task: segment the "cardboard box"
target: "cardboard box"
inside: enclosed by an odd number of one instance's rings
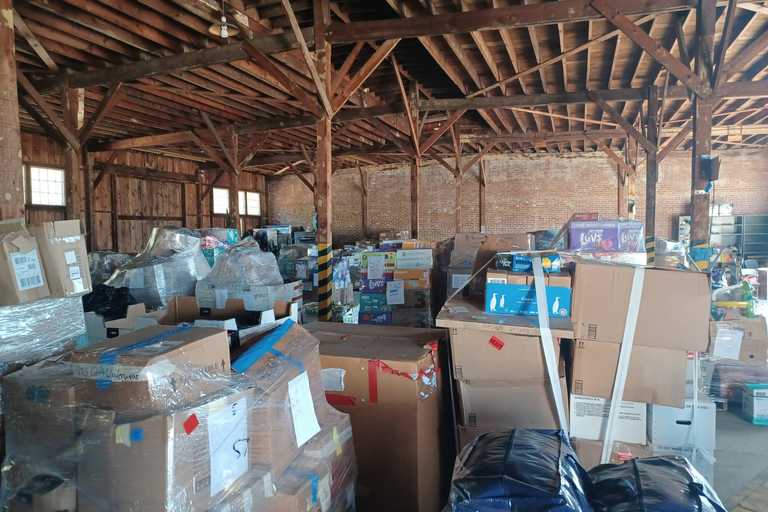
[[[431,269],[433,266],[433,256],[432,249],[401,249],[396,252],[396,269]]]
[[[371,251],[361,253],[361,263],[360,268],[363,275],[371,279],[380,279],[386,273],[392,273],[396,269],[397,253],[394,251]]]
[[[603,442],[598,441],[587,440],[572,438],[571,443],[577,454],[580,463],[585,469],[590,470],[601,463]],[[610,463],[617,464],[636,458],[641,458],[653,456],[653,452],[650,446],[619,442],[614,444],[611,456]]]
[[[228,301],[233,300],[241,301],[245,310],[251,312],[260,312],[270,310],[276,302],[294,302],[301,303],[304,289],[302,281],[295,281],[279,285],[263,286],[252,287],[245,285],[241,288],[218,288],[205,281],[200,281],[195,291],[195,295],[201,308],[216,309],[225,309]]]
[[[334,392],[327,392],[328,401],[338,409],[350,415],[354,434],[354,442],[359,470],[360,509],[368,511],[388,511],[392,509],[392,497],[397,496],[400,510],[427,512],[439,512],[441,503],[441,453],[440,442],[442,387],[437,371],[437,354],[433,351],[446,336],[445,330],[322,323],[308,324],[307,329],[320,340],[321,361],[324,369],[333,369],[341,382]],[[409,375],[420,375],[415,380]]]
[[[637,346],[633,346],[623,397],[627,401],[653,403],[677,407],[683,406],[686,395],[686,373],[688,362],[687,353],[683,351]],[[609,399],[612,394],[621,345],[617,344],[576,340],[572,345],[573,351],[570,380],[572,393],[593,396]]]
[[[358,324],[379,325],[391,325],[393,321],[393,314],[391,311],[385,312],[372,312],[360,311],[358,318]]]
[[[710,312],[710,292],[707,274],[694,272],[666,269],[646,268],[638,320],[633,345],[681,350],[706,351],[708,338],[707,330]],[[575,339],[616,343],[621,343],[624,331],[634,270],[631,266],[602,264],[595,262],[579,262],[576,266],[573,283],[573,304],[571,318]]]
[[[696,448],[713,454],[716,447],[716,409],[714,403],[709,398],[702,396],[698,401],[696,414],[693,413],[693,399],[686,399],[683,408],[670,407],[656,404],[649,405],[649,440],[656,449],[671,449]]]
[[[250,512],[254,510],[262,510],[265,505],[266,499],[274,496],[276,489],[274,484],[276,476],[270,471],[268,467],[255,467],[250,469],[246,475],[238,481],[228,496],[211,508],[208,512]]]
[[[79,220],[62,220],[47,222],[37,225],[30,226],[30,231],[36,238],[40,255],[42,260],[51,296],[58,297],[66,297],[82,295],[90,292],[92,288],[85,238]]]
[[[533,256],[526,254],[517,254],[501,253],[496,255],[496,259],[495,263],[496,269],[503,270],[528,273],[533,271]],[[541,255],[542,263],[542,267],[545,273],[552,272],[561,272],[562,260],[559,254],[550,254],[548,255]]]
[[[263,508],[257,509],[266,512],[320,512],[329,510],[333,501],[331,482],[332,476],[328,464],[321,461],[309,467],[301,465],[291,465],[278,479],[276,483],[276,492],[273,496],[266,499]]]
[[[490,314],[506,314],[530,316],[538,316],[538,309],[535,288],[534,284],[515,284],[509,283],[505,284],[498,282],[499,276],[494,273],[487,279],[485,294],[485,311]],[[571,304],[571,288],[567,286],[545,286],[548,313],[550,317],[566,318],[570,316]],[[508,281],[520,280],[523,276],[509,275]],[[562,279],[559,284],[566,284]]]
[[[109,340],[89,348],[73,351],[67,357],[73,376],[84,381],[78,388],[78,401],[100,407],[124,411],[154,411],[193,402],[225,385],[230,373],[229,342],[225,331],[214,329],[185,326],[157,326],[141,329]]]
[[[737,320],[721,321],[710,320],[709,327],[710,338],[713,339],[717,337],[718,331],[725,329],[732,330],[737,330],[743,333],[743,340],[768,339],[768,328],[765,317],[759,316],[752,318],[741,318]]]
[[[568,225],[568,231],[569,249],[583,251],[643,252],[644,247],[643,225],[640,221],[626,220],[607,220],[583,221],[571,220]]]
[[[520,381],[535,379],[545,380],[547,376],[545,360],[539,337],[514,335],[468,328],[451,329],[451,346],[454,369],[453,376],[457,379],[471,382],[479,380]],[[559,361],[559,339],[554,348]]]
[[[402,280],[406,289],[431,289],[431,270],[417,269],[411,270],[395,270],[393,277],[393,280]]]
[[[77,494],[75,485],[71,483],[62,481],[54,477],[49,477],[38,484],[33,491],[25,491],[16,496],[13,500],[9,502],[9,512],[77,512]]]
[[[575,438],[598,441],[603,439],[608,418],[610,402],[603,398],[571,394],[570,401],[570,435]],[[619,412],[614,431],[614,440],[627,443],[643,445],[647,444],[647,418],[646,403],[623,401]]]
[[[183,510],[204,512],[223,497],[249,470],[249,458],[242,455],[248,450],[249,424],[248,406],[254,395],[250,390],[232,392],[189,408],[133,420],[116,417],[110,422],[100,420],[86,426],[83,434],[86,440],[78,468],[78,511],[93,512],[108,510],[141,510],[167,512]]]
[[[50,294],[41,257],[36,239],[26,229],[22,220],[0,221],[0,306],[5,306],[21,304],[49,296]]]
[[[545,380],[537,380],[510,382],[494,382],[484,381],[469,383],[459,381],[460,418],[462,426],[495,426],[502,425],[505,429],[522,428],[558,429],[559,423],[554,400],[551,395],[549,383]],[[560,382],[564,405],[567,411],[568,404],[566,379],[561,377]]]
[[[391,272],[386,272],[381,279],[370,279],[361,273],[360,288],[361,293],[385,293],[386,291],[387,282],[394,280],[394,274]]]
[[[768,384],[761,383],[757,384],[742,384],[742,414],[747,420],[756,425],[768,425]]]
[[[382,312],[391,311],[391,309],[387,302],[387,298],[385,293],[366,293],[360,293],[360,310],[366,312]]]
[[[737,359],[747,363],[764,366],[768,360],[768,333],[764,317],[759,317],[725,321],[710,321],[710,341],[708,351],[713,357],[724,359]]]

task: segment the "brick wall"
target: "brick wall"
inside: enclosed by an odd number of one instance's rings
[[[486,158],[486,194],[487,216],[486,231],[490,233],[507,233],[559,227],[575,212],[597,212],[602,215],[615,216],[617,211],[617,186],[615,166],[599,153],[573,156],[503,156]],[[721,152],[721,176],[715,187],[715,202],[733,203],[735,213],[768,213],[768,150],[732,150]],[[410,207],[409,166],[389,167],[384,170],[369,169],[368,229],[371,237],[382,231],[410,230]],[[454,177],[440,165],[429,162],[421,168],[420,238],[436,240],[449,237],[456,233],[456,185]],[[690,152],[672,153],[662,164],[657,194],[657,231],[659,236],[672,237],[678,214],[687,214],[690,197]],[[339,170],[333,177],[333,230],[335,243],[354,241],[362,237],[360,179],[357,169]],[[311,222],[312,194],[295,176],[269,180],[269,206],[271,222],[307,225]],[[464,174],[461,186],[461,231],[479,231],[479,187],[476,167]],[[638,199],[636,218],[644,220],[644,172],[641,168],[636,184]]]

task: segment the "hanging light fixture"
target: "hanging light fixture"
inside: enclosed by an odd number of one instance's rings
[[[226,40],[230,37],[238,36],[239,30],[237,25],[228,22],[225,10],[224,0],[222,0],[220,11],[221,16],[218,22],[212,24],[208,29],[211,34]]]

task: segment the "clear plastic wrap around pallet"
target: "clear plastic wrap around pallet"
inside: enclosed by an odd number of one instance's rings
[[[106,282],[112,276],[114,272],[133,258],[130,254],[107,251],[95,251],[88,254],[89,265],[93,286]]]
[[[77,511],[242,512],[253,510],[282,511],[285,503],[302,502],[298,510],[351,510],[346,501],[354,492],[356,469],[349,417],[331,408],[323,398],[317,340],[290,321],[273,331],[243,344],[241,353],[231,355],[225,331],[185,325],[149,327],[18,371],[8,376],[2,389],[8,404],[6,419],[6,456],[3,466],[3,504],[55,502],[56,510],[76,510],[68,505],[76,501]],[[309,493],[298,498],[283,477],[289,468],[309,478]]]
[[[0,373],[4,374],[19,367],[62,352],[71,348],[81,337],[85,336],[86,328],[81,297],[71,298],[47,298],[20,305],[0,307]]]
[[[126,287],[137,301],[142,302],[149,308],[157,308],[166,305],[169,299],[175,296],[189,296],[194,294],[196,282],[209,274],[210,267],[201,251],[199,235],[196,231],[184,228],[163,227],[153,229],[145,249],[135,257],[121,267],[105,284],[116,288]]]

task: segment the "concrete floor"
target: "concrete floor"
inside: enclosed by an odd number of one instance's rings
[[[768,427],[752,425],[731,411],[717,412],[717,442],[714,486],[723,501],[732,510],[757,487],[763,487],[768,481]]]

